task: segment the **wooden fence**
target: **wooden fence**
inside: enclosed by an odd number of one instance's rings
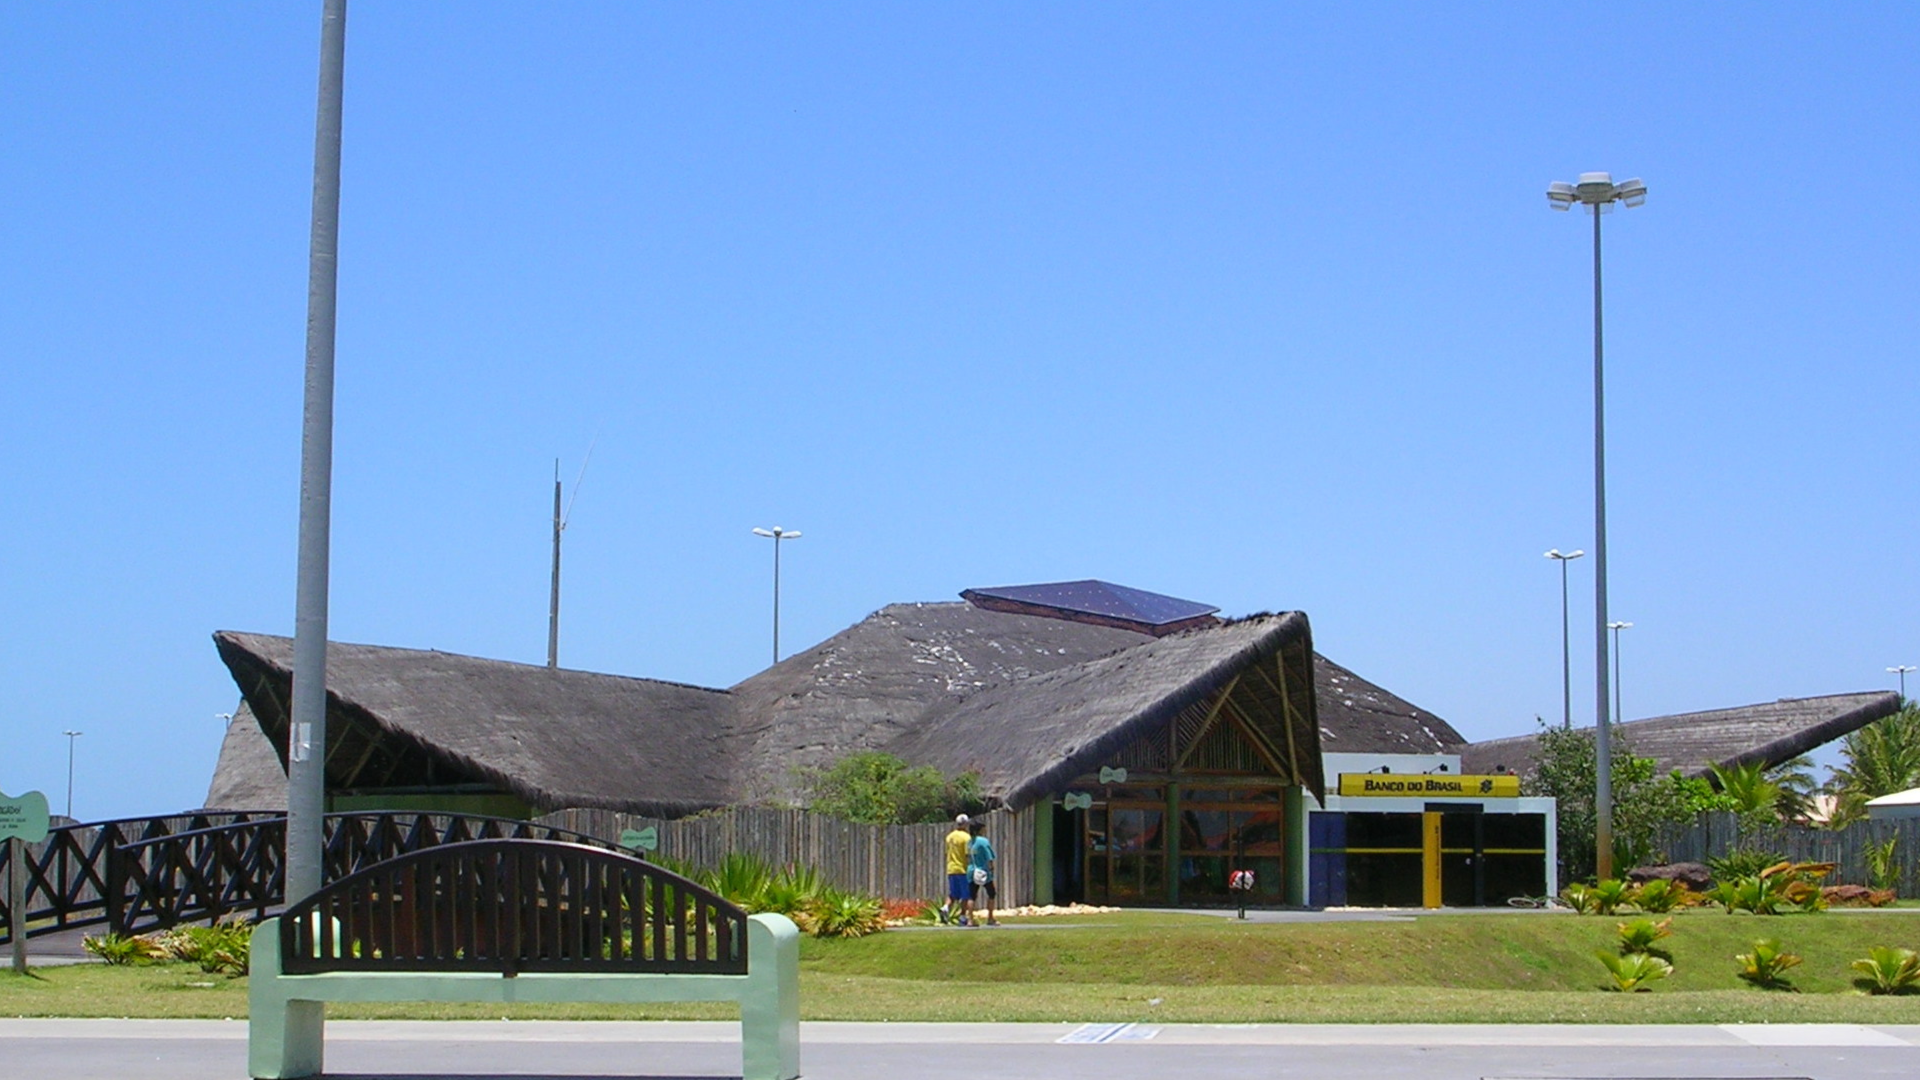
[[[624,830],[656,828],[659,842],[657,855],[699,867],[713,867],[732,851],[750,852],[775,866],[812,866],[832,885],[889,898],[939,899],[945,895],[944,836],[954,828],[950,823],[899,826],[858,824],[798,809],[733,808],[687,818],[665,820],[594,809],[568,809],[544,815],[537,821],[616,842]],[[1033,809],[1018,812],[994,811],[984,815],[985,833],[996,850],[996,879],[1001,906],[1016,906],[1032,902],[1034,864]]]
[[[1871,884],[1866,849],[1892,840],[1896,841],[1895,867],[1901,896],[1920,896],[1920,819],[1857,822],[1837,831],[1800,825],[1780,826],[1743,830],[1735,814],[1721,812],[1700,815],[1692,825],[1673,828],[1656,837],[1654,847],[1672,862],[1703,862],[1741,848],[1774,853],[1795,861],[1838,863],[1830,883]]]

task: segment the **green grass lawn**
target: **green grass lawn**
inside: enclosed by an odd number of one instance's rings
[[[1727,915],[1715,910],[1680,914],[1668,945],[1676,973],[1648,994],[1602,993],[1603,972],[1592,951],[1612,946],[1619,918],[1513,913],[1425,916],[1410,922],[1260,924],[1196,915],[1137,913],[1035,920],[1036,928],[895,930],[859,940],[802,942],[803,1011],[806,1019],[911,1020],[1253,1022],[1805,1022],[1920,1023],[1920,996],[1875,999],[1854,991],[1847,963],[1877,944],[1920,947],[1920,917],[1910,914],[1855,912],[1769,918]],[[189,964],[122,968],[89,965],[39,969],[28,979],[0,973],[0,1016],[242,1017],[246,1010],[245,981],[204,974]],[[344,1018],[723,1018],[738,1014],[725,1006],[555,1006],[371,1005],[330,1007],[329,1015]],[[1762,936],[1778,938],[1806,961],[1791,973],[1799,994],[1750,989],[1736,977],[1733,956]]]

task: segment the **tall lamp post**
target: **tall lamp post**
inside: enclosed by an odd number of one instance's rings
[[[69,764],[67,781],[66,804],[65,815],[69,820],[73,820],[73,796],[74,778],[75,740],[85,733],[75,730],[68,730],[63,733],[69,738]]]
[[[1612,645],[1614,718],[1623,721],[1624,715],[1621,705],[1620,654],[1619,634],[1621,630],[1631,628],[1634,624],[1628,621],[1617,621],[1606,624],[1613,636]]]
[[[1917,667],[1910,665],[1901,665],[1893,667],[1887,667],[1887,672],[1898,674],[1900,685],[1900,694],[1903,706],[1906,700],[1905,688],[1905,675],[1910,672],[1915,671]]]
[[[756,535],[769,538],[774,541],[773,578],[773,661],[776,665],[780,659],[779,639],[780,571],[780,549],[782,541],[798,539],[803,534],[797,530],[786,530],[776,525],[770,530],[756,527],[751,531]]]
[[[1563,676],[1563,728],[1570,729],[1571,725],[1570,629],[1568,607],[1568,586],[1567,565],[1570,561],[1584,556],[1584,551],[1576,550],[1570,553],[1562,553],[1556,548],[1545,553],[1545,557],[1560,562],[1562,581]]]
[[[1612,813],[1608,643],[1606,534],[1605,513],[1604,396],[1601,217],[1617,202],[1630,208],[1644,204],[1648,188],[1637,178],[1615,183],[1607,172],[1582,173],[1576,182],[1553,181],[1546,192],[1553,210],[1566,211],[1579,204],[1587,206],[1593,217],[1594,371],[1595,572],[1596,678],[1596,873],[1602,880],[1612,876]]]

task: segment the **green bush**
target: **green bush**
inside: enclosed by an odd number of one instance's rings
[[[1666,959],[1671,959],[1663,950],[1656,947],[1657,942],[1672,935],[1672,921],[1672,917],[1656,922],[1649,918],[1642,918],[1618,924],[1619,951],[1623,956],[1635,953],[1643,953],[1660,956]]]
[[[1636,907],[1650,914],[1666,914],[1690,904],[1694,901],[1694,894],[1686,884],[1669,879],[1652,879],[1637,886],[1632,892],[1631,901]]]
[[[1758,915],[1778,915],[1788,913],[1815,913],[1826,909],[1827,902],[1818,883],[1835,868],[1832,863],[1793,863],[1781,861],[1753,875],[1722,881],[1706,895],[1709,899],[1722,905],[1728,913],[1743,911]]]
[[[1862,977],[1855,980],[1855,985],[1872,994],[1901,994],[1920,989],[1920,955],[1911,949],[1888,947],[1873,947],[1868,957],[1851,961],[1850,968],[1862,973]]]
[[[1706,861],[1716,883],[1756,876],[1766,869],[1785,861],[1785,855],[1757,849],[1740,848],[1719,857],[1709,857]]]
[[[1633,890],[1629,883],[1619,879],[1604,879],[1593,885],[1593,895],[1597,913],[1609,916],[1615,914],[1620,908],[1629,904]]]
[[[1652,983],[1671,975],[1673,968],[1668,960],[1646,953],[1631,953],[1623,956],[1604,950],[1596,950],[1595,955],[1607,970],[1612,982],[1606,989],[1624,992],[1650,991]]]
[[[1592,886],[1577,881],[1568,885],[1562,890],[1560,897],[1577,914],[1591,914],[1597,911],[1597,903]]]
[[[976,774],[966,773],[949,778],[930,766],[910,766],[898,757],[876,750],[850,754],[823,770],[805,770],[800,774],[810,793],[810,808],[817,812],[856,822],[875,824],[907,824],[939,822],[961,812],[976,813],[984,808]]]
[[[82,938],[83,949],[97,957],[106,964],[118,966],[167,959],[165,951],[154,941],[146,937],[109,933],[104,935],[88,936]]]
[[[1737,954],[1735,958],[1739,966],[1738,977],[1762,989],[1793,990],[1791,983],[1786,979],[1784,972],[1800,964],[1803,960],[1799,955],[1785,952],[1777,939],[1763,939],[1754,941],[1752,953]]]
[[[1864,853],[1868,869],[1871,888],[1876,890],[1893,891],[1898,889],[1902,880],[1903,870],[1898,859],[1898,837],[1890,837],[1882,843],[1868,845]]]

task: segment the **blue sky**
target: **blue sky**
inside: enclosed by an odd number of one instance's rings
[[[331,618],[335,639],[544,660],[550,480],[556,456],[570,483],[595,445],[567,535],[561,662],[569,666],[728,686],[767,662],[770,551],[754,525],[804,530],[785,551],[784,644],[809,645],[892,601],[952,599],[965,587],[1096,577],[1246,611],[1304,609],[1322,652],[1479,737],[1519,733],[1560,710],[1558,577],[1545,549],[1592,548],[1589,222],[1547,210],[1545,184],[1592,169],[1647,179],[1648,205],[1606,218],[1612,613],[1627,621],[1622,688],[1629,717],[1894,685],[1886,666],[1920,662],[1920,576],[1905,541],[1916,532],[1912,267],[1920,214],[1899,192],[1920,171],[1913,122],[1920,16],[1902,6],[1624,5],[1588,21],[1535,5],[918,5],[398,4],[359,0],[349,15]],[[0,400],[5,722],[0,788],[64,794],[65,728],[81,729],[75,811],[91,818],[198,806],[236,690],[209,643],[217,628],[291,633],[318,4],[5,5],[0,117],[6,394]],[[1591,563],[1573,564],[1576,717],[1592,717]]]

